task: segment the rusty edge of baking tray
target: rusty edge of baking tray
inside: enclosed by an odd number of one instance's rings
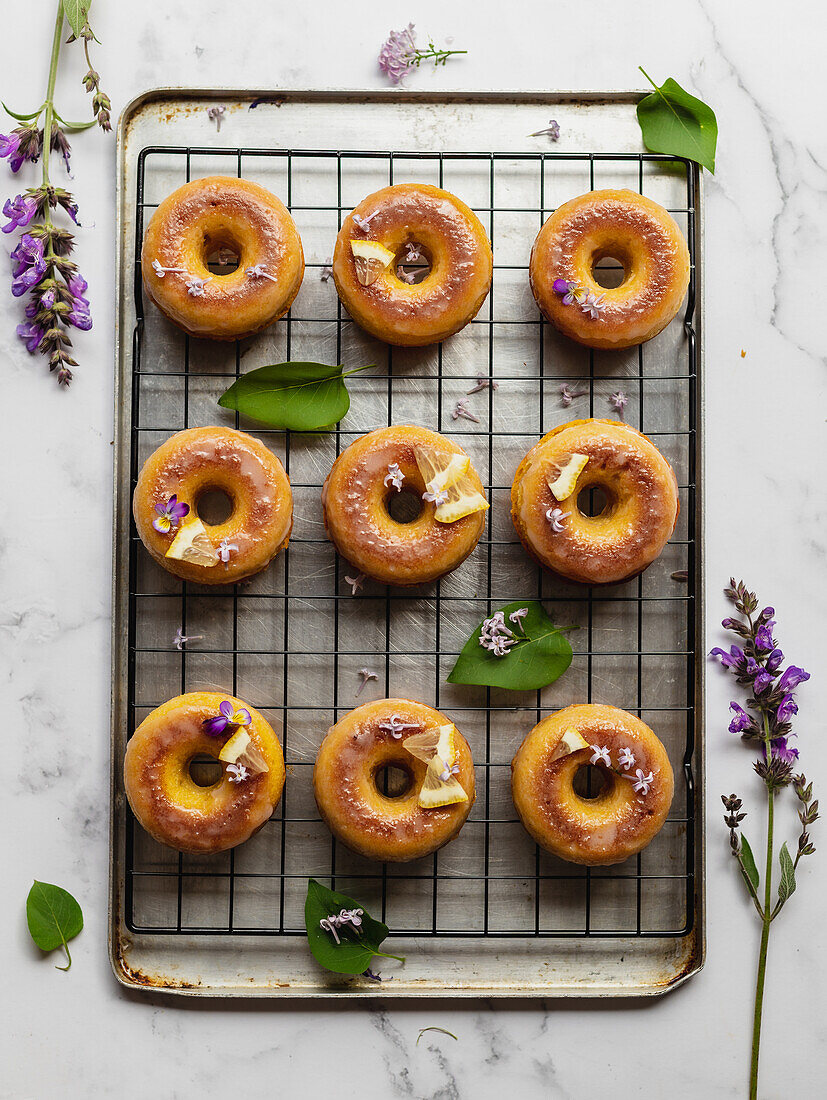
[[[545,108],[567,109],[569,132],[585,151],[641,152],[640,134],[630,109],[646,92],[430,92],[330,90],[157,88],[141,94],[124,108],[118,126],[117,201],[117,300],[116,331],[113,569],[109,954],[115,977],[125,988],[186,996],[393,999],[400,997],[650,997],[675,989],[703,967],[705,956],[704,730],[705,700],[703,660],[696,657],[694,674],[695,746],[692,773],[696,837],[692,930],[683,938],[660,941],[630,938],[527,941],[526,955],[515,964],[510,953],[501,958],[498,976],[486,968],[477,974],[468,948],[475,945],[496,960],[501,950],[496,940],[487,946],[484,935],[461,946],[464,974],[452,967],[450,973],[406,978],[403,973],[384,986],[357,986],[319,970],[299,938],[286,946],[308,957],[301,980],[280,981],[278,954],[271,939],[264,948],[256,936],[198,941],[197,937],[140,937],[129,932],[123,921],[124,824],[123,757],[127,724],[127,563],[131,516],[130,471],[131,349],[135,331],[131,265],[134,231],[129,217],[137,144],[244,145],[252,131],[231,134],[226,126],[219,139],[204,127],[205,105],[218,101],[248,117],[251,102],[332,112],[346,104],[357,105],[366,119],[365,133],[348,135],[347,148],[407,148],[401,141],[378,142],[371,126],[383,107],[393,119],[425,108],[441,117],[440,146],[454,150],[481,148],[525,152],[527,127],[512,124],[510,139],[504,144],[492,127],[487,145],[463,141],[462,129],[475,112],[493,112],[498,119],[534,108],[531,120],[542,126]],[[695,531],[695,653],[704,654],[704,432],[703,378],[701,368],[697,377]],[[696,169],[694,236],[697,298],[695,316],[699,369],[704,361],[703,296],[703,206],[701,174]],[[290,121],[290,110],[279,112],[278,142],[260,124],[256,146],[283,148],[284,123]],[[597,110],[607,116],[593,141],[586,145],[581,127],[589,127]],[[411,956],[424,941],[413,938],[394,941]],[[324,144],[290,141],[291,148],[335,148],[343,143]],[[157,128],[154,140],[140,130],[147,120]],[[268,954],[272,963],[260,966]]]

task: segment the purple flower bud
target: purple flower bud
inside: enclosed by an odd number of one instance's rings
[[[755,729],[755,724],[752,717],[736,702],[732,701],[729,708],[733,711],[734,716],[731,721],[729,727],[729,731],[733,733],[741,733],[747,730],[751,730]]]
[[[0,135],[0,157],[9,158],[10,166],[12,172],[17,172],[26,158],[19,153],[19,149],[21,142],[21,135],[19,131],[14,131],[8,135]]]
[[[55,304],[56,296],[55,290],[50,288],[50,289],[43,293],[40,299],[40,308],[46,310],[51,310]]]
[[[783,692],[788,692],[795,689],[801,683],[809,679],[811,675],[801,668],[794,666],[790,666],[782,675],[778,683],[778,688]]]
[[[771,674],[762,669],[755,677],[753,684],[753,690],[756,695],[760,694],[768,688],[772,682],[772,678]]]
[[[799,756],[799,750],[789,747],[787,737],[781,737],[771,740],[771,756],[791,764],[798,760]],[[766,747],[761,750],[766,761]]]
[[[774,624],[771,619],[766,625],[761,625],[755,633],[755,642],[756,648],[762,651],[772,650],[775,644],[772,635],[771,628]]]
[[[738,619],[730,617],[723,619],[721,624],[723,628],[728,630],[737,629],[741,625]]]
[[[36,352],[43,336],[44,330],[38,325],[30,321],[17,326],[16,331],[17,335],[24,343],[27,349],[31,353]]]
[[[798,707],[792,695],[788,693],[782,699],[777,709],[776,716],[777,721],[781,723],[789,721],[794,714],[798,713]]]
[[[768,606],[763,609],[760,614],[759,618],[762,622],[766,622],[771,619],[772,619],[775,614],[775,610],[772,606]]]
[[[73,308],[67,316],[68,322],[81,330],[90,330],[93,322],[89,310],[89,304],[84,298],[75,299]]]
[[[7,200],[3,207],[3,215],[10,220],[2,229],[2,233],[9,233],[19,228],[23,228],[29,224],[37,211],[37,202],[30,196],[18,195],[14,198]]]
[[[68,288],[73,298],[82,298],[85,294],[88,288],[88,284],[79,272],[75,272],[68,278],[67,283]]]
[[[778,669],[784,658],[783,652],[778,648],[774,648],[766,659],[766,667],[771,671],[775,671]]]
[[[24,234],[10,256],[13,264],[13,273],[12,292],[15,297],[21,296],[41,281],[46,272],[47,266],[44,258],[42,241],[34,238],[28,234]]]
[[[720,659],[722,666],[726,668],[739,668],[746,660],[744,652],[738,646],[732,645],[729,654],[724,650],[719,647],[713,648],[710,652],[710,656]]]

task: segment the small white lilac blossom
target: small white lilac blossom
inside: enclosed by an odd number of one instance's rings
[[[320,275],[320,279],[322,282],[326,282],[332,277],[333,273],[332,267],[329,265],[325,265],[321,268]]]
[[[187,274],[186,269],[181,267],[163,267],[157,258],[152,260],[152,266],[155,273],[159,278],[163,279],[166,273],[176,273]]]
[[[383,720],[378,723],[378,728],[384,732],[389,734],[395,739],[400,739],[404,730],[420,730],[420,725],[403,722],[399,715],[395,713],[387,720]]]
[[[593,319],[599,319],[602,315],[606,307],[605,302],[605,295],[596,296],[592,293],[588,293],[585,298],[580,304],[582,311],[587,314]]]
[[[277,283],[278,282],[278,278],[268,272],[265,265],[257,264],[245,269],[245,274],[251,278],[264,278]]]
[[[337,929],[345,925],[350,924],[357,929],[362,923],[362,918],[364,911],[360,908],[356,908],[349,910],[343,908],[338,914],[331,914],[324,918],[320,919],[319,926],[324,930],[332,934],[337,944],[341,943],[340,942]]]
[[[190,636],[184,635],[180,627],[179,627],[173,640],[175,647],[179,652],[183,650],[183,646],[188,642],[192,640],[200,640],[205,636]]]
[[[619,766],[628,771],[635,763],[636,759],[629,747],[622,747],[619,752],[619,756],[618,760]]]
[[[204,288],[207,282],[213,281],[211,277],[205,278],[201,278],[194,276],[188,276],[185,282],[188,293],[194,297],[204,296]]]
[[[458,763],[454,762],[455,757],[451,762],[445,764],[446,766],[439,776],[441,782],[448,782],[451,777],[459,774],[460,768]]]
[[[416,272],[407,272],[401,265],[397,267],[397,276],[400,280],[412,285],[416,278]]]
[[[613,409],[619,413],[622,414],[625,407],[628,402],[628,398],[622,390],[618,390],[610,395],[609,402]]]
[[[649,788],[653,781],[654,777],[653,772],[650,771],[647,776],[643,773],[642,769],[638,768],[635,773],[635,780],[633,780],[633,788],[636,793],[640,793],[644,795],[648,794]]]
[[[447,489],[442,489],[435,493],[428,491],[422,494],[422,500],[433,503],[437,507],[438,507],[448,502],[449,496]]]
[[[453,420],[457,420],[459,418],[463,418],[476,423],[480,423],[480,418],[475,415],[471,410],[467,408],[467,400],[463,397],[456,405],[451,415]]]
[[[602,763],[611,768],[611,760],[608,746],[598,746],[592,745],[593,754],[590,760],[590,764],[595,765]]]
[[[345,582],[351,586],[351,594],[355,596],[359,590],[363,587],[366,577],[362,572],[353,577],[346,575],[345,578]]]
[[[572,404],[573,400],[587,394],[589,390],[579,391],[572,391],[568,385],[569,384],[564,384],[560,389],[562,407],[568,407]]]
[[[230,782],[241,783],[249,777],[248,769],[242,764],[236,763],[230,763],[227,767],[227,774]]]
[[[481,647],[490,651],[494,656],[499,657],[506,655],[512,645],[516,645],[519,640],[505,624],[503,611],[499,611],[483,621],[480,635],[478,640]]]
[[[528,607],[520,608],[509,614],[509,619],[519,630],[523,631],[523,624],[522,620],[528,615]]]
[[[218,557],[223,563],[228,564],[232,552],[237,552],[239,548],[236,544],[230,542],[228,538],[223,538],[220,542],[217,551]]]
[[[357,214],[353,214],[352,217],[353,222],[364,232],[368,232],[371,220],[378,214],[378,209],[372,213],[366,216],[362,216]]]
[[[378,674],[370,670],[366,666],[358,670],[358,673],[361,679],[360,684],[355,694],[358,697],[362,692],[368,682],[372,680],[377,682],[378,678]]]
[[[420,260],[422,256],[420,249],[416,244],[409,243],[406,245],[407,251],[403,261],[408,264],[413,264]]]
[[[551,525],[553,533],[561,533],[565,527],[564,521],[570,516],[570,513],[564,513],[559,507],[552,507],[546,510],[545,516]]]
[[[499,387],[499,383],[490,379],[483,375],[478,375],[476,383],[470,390],[466,391],[467,395],[470,395],[481,391],[490,387],[495,392]]]
[[[217,132],[220,132],[221,124],[223,116],[226,111],[226,105],[216,105],[208,108],[208,118],[216,123]]]
[[[385,486],[392,484],[397,492],[401,492],[402,487],[405,477],[397,463],[390,463],[388,466],[388,472],[382,481]]]

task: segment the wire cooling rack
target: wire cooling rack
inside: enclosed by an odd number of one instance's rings
[[[215,590],[180,581],[153,564],[131,528],[128,573],[128,734],[156,706],[179,692],[211,687],[234,693],[263,712],[281,735],[288,771],[285,793],[271,821],[246,845],[212,857],[176,854],[151,841],[126,810],[123,919],[131,933],[153,936],[302,936],[306,879],[312,874],[355,896],[399,936],[520,938],[683,937],[692,929],[696,833],[693,764],[696,710],[696,491],[698,380],[696,329],[696,169],[683,159],[643,154],[356,151],[217,147],[143,147],[137,158],[130,459],[132,489],[143,461],[169,434],[186,427],[233,422],[215,400],[239,373],[267,362],[305,358],[376,368],[350,378],[352,410],[335,430],[322,436],[270,431],[234,419],[279,455],[291,479],[295,503],[295,529],[288,550],[252,581]],[[616,416],[607,397],[620,388],[628,398],[624,419],[649,435],[673,464],[680,484],[679,524],[663,555],[640,578],[600,590],[569,584],[538,571],[519,545],[507,514],[511,478],[522,455],[549,428],[579,416]],[[138,258],[147,220],[162,197],[188,179],[219,172],[258,180],[283,199],[297,222],[308,260],[304,285],[288,316],[254,339],[226,345],[194,340],[175,330],[143,296]],[[387,695],[413,697],[444,710],[470,740],[477,772],[477,802],[459,838],[429,858],[405,865],[372,864],[337,844],[320,821],[312,796],[312,764],[327,727],[359,703]],[[323,536],[320,487],[336,455],[366,430],[410,421],[450,434],[469,451],[491,503],[484,535],[472,557],[452,575],[417,589],[387,589],[369,581],[355,597],[344,577],[354,572]],[[433,182],[455,192],[475,209],[494,243],[493,288],[477,319],[443,346],[398,350],[373,341],[348,318],[324,272],[342,218],[372,189],[405,181]],[[665,742],[676,774],[676,795],[667,824],[645,852],[613,868],[569,865],[540,850],[522,829],[510,799],[510,759],[525,734],[548,711],[582,700],[613,703],[643,717]],[[667,205],[686,234],[693,263],[685,313],[651,343],[623,352],[590,351],[571,344],[541,320],[528,288],[527,262],[534,235],[556,205],[575,194],[605,186],[629,186]],[[559,625],[575,623],[573,667],[555,684],[535,694],[448,685],[445,679],[464,641],[482,617],[513,599],[541,598]],[[479,375],[498,383],[467,398],[477,422],[451,416]],[[363,665],[379,676],[356,697]],[[196,637],[179,652],[173,643],[176,629]],[[580,395],[563,408],[562,384]]]

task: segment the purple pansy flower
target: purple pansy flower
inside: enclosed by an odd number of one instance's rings
[[[155,510],[158,516],[153,522],[154,529],[162,534],[167,534],[180,525],[181,520],[190,512],[190,506],[182,502],[178,502],[177,495],[172,495],[166,504],[155,504]]]
[[[777,709],[776,716],[777,721],[781,723],[789,721],[794,714],[798,713],[798,707],[792,695],[788,693],[782,699]]]
[[[31,222],[37,211],[37,202],[30,196],[18,195],[14,198],[6,200],[3,209],[3,215],[10,220],[2,229],[2,233],[9,233],[19,228],[24,228]]]
[[[731,721],[729,727],[729,731],[733,733],[742,733],[747,730],[752,730],[756,728],[752,716],[747,713],[737,702],[733,701],[730,704],[730,708],[733,712],[734,716]]]
[[[777,686],[783,692],[788,692],[794,689],[801,683],[809,679],[811,675],[801,668],[794,666],[790,666],[782,675]]]
[[[251,722],[251,714],[244,708],[240,708],[236,711],[229,700],[223,700],[219,706],[219,714],[213,717],[204,720],[203,727],[206,733],[212,735],[221,735],[230,727],[248,726]]]
[[[29,234],[24,234],[10,256],[13,264],[13,273],[12,292],[15,297],[19,297],[38,284],[45,274],[47,266],[44,258],[42,241],[33,237]]]
[[[18,336],[24,343],[27,350],[31,353],[36,352],[42,339],[45,330],[34,322],[30,321],[16,326],[16,332]]]

